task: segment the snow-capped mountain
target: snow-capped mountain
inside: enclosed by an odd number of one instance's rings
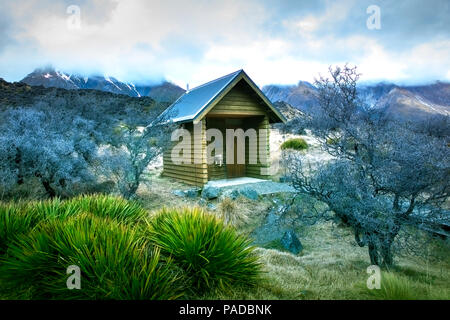
[[[45,87],[55,87],[67,89],[92,89],[126,95],[134,97],[149,96],[155,100],[161,102],[167,102],[171,103],[184,93],[183,89],[173,84],[166,81],[155,85],[144,85],[136,86],[132,83],[128,83],[120,81],[112,77],[95,75],[93,76],[86,76],[74,74],[70,74],[48,67],[46,68],[37,69],[20,81],[33,86],[41,85]]]
[[[358,90],[361,99],[369,107],[381,109],[390,117],[407,119],[422,118],[430,114],[439,114],[450,115],[450,83],[436,81],[432,84],[411,86],[401,86],[391,83],[382,82],[371,85],[359,85]],[[37,69],[25,77],[22,82],[32,86],[39,85],[46,87],[55,87],[69,89],[93,89],[136,97],[148,96],[159,102],[173,103],[185,90],[172,83],[166,81],[155,85],[135,85],[131,83],[122,82],[112,77],[102,76],[85,76],[67,73],[55,70],[50,67]],[[318,92],[315,86],[305,81],[301,81],[296,85],[266,85],[261,89],[272,102],[284,102],[303,112],[311,112],[318,106]]]

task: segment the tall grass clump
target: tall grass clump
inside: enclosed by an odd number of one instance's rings
[[[90,213],[96,216],[110,218],[120,222],[129,223],[136,223],[146,215],[146,211],[136,202],[132,201],[128,201],[120,197],[99,194],[97,195],[86,195],[77,197],[67,200],[62,200],[57,198],[41,201],[34,201],[26,202],[18,201],[6,203],[0,202],[0,255],[5,253],[10,242],[29,232],[40,223],[54,219],[63,219],[83,213]]]
[[[107,217],[119,222],[128,223],[137,223],[146,215],[146,211],[136,202],[126,200],[120,197],[98,194],[100,195],[86,195],[80,196],[67,200],[62,200],[57,198],[41,201],[21,202],[21,201],[5,203],[0,202],[0,254],[5,254],[9,243],[13,240],[30,231],[39,223],[54,219],[63,219],[83,213],[90,213],[99,217]]]
[[[24,203],[0,203],[0,255],[5,253],[10,243],[24,234],[28,233],[37,224],[44,218],[39,212],[30,212],[29,206]]]
[[[401,277],[393,273],[387,272],[383,272],[381,280],[381,289],[376,289],[368,290],[369,294],[376,299],[385,300],[412,300],[417,299],[417,296],[411,285],[410,281],[406,277]]]
[[[287,140],[281,145],[281,149],[284,150],[289,149],[298,150],[298,151],[307,149],[308,148],[308,144],[307,143],[304,139],[300,138],[293,138]]]
[[[234,285],[252,285],[256,283],[260,272],[260,264],[249,239],[238,234],[235,229],[230,226],[225,225],[223,221],[214,215],[205,212],[198,207],[178,209],[161,209],[149,222],[150,237],[154,244],[160,248],[162,253],[173,258],[175,262],[184,270],[194,289],[195,293],[200,293],[215,288],[227,290]]]
[[[218,216],[227,224],[237,226],[248,221],[248,217],[238,206],[235,201],[228,197],[224,197],[220,202],[218,206]]]
[[[64,203],[65,208],[67,213],[74,212],[89,212],[96,216],[111,218],[117,221],[127,223],[133,223],[137,222],[146,215],[146,212],[138,202],[125,199],[121,197],[99,194],[96,195],[80,196],[70,199]]]
[[[106,219],[83,213],[63,220],[55,219],[42,224],[34,230],[11,244],[7,255],[3,257],[0,266],[0,280],[3,287],[16,293],[17,298],[48,299],[175,299],[183,295],[184,283],[178,269],[170,259],[163,259],[155,248],[138,234],[135,229],[111,219]],[[66,272],[69,265],[77,265],[81,271],[81,290],[68,290],[66,283],[68,276]]]

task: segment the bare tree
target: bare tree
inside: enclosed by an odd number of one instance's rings
[[[141,127],[134,125],[121,124],[117,127],[108,147],[105,151],[104,161],[102,164],[102,168],[106,173],[113,177],[117,185],[122,196],[128,199],[135,197],[138,189],[142,182],[149,182],[146,178],[145,173],[151,163],[157,160],[170,140],[171,132],[174,127],[171,123],[165,122],[161,118],[152,122],[148,127]]]
[[[56,115],[26,108],[16,108],[1,112],[0,133],[0,174],[4,177],[2,185],[4,189],[10,189],[16,185],[20,185],[32,179],[38,179],[49,197],[66,196],[83,186],[93,185],[95,178],[89,168],[89,164],[96,155],[96,148],[91,138],[92,122],[73,115]]]
[[[36,188],[38,182],[48,197],[60,196],[64,197],[79,193],[102,192],[109,192],[118,186],[125,195],[128,187],[132,195],[137,184],[131,182],[143,177],[142,173],[147,164],[156,157],[166,136],[162,134],[162,139],[157,138],[162,129],[154,127],[139,131],[167,107],[166,103],[158,103],[149,97],[135,98],[92,90],[66,90],[62,89],[33,87],[29,90],[23,90],[23,85],[3,82],[1,87],[0,116],[0,197],[16,197],[21,192],[30,190],[33,195],[41,194],[41,188]],[[116,178],[111,168],[121,177],[114,185],[110,178]],[[169,129],[170,125],[163,128]],[[112,158],[107,158],[108,153]]]
[[[407,226],[416,224],[425,219],[431,223],[448,219],[443,210],[443,206],[449,195],[449,160],[448,137],[427,134],[431,131],[443,131],[438,129],[414,130],[414,124],[398,123],[385,118],[381,112],[367,108],[359,98],[356,85],[359,78],[355,68],[346,67],[330,69],[330,78],[321,78],[315,82],[318,89],[320,106],[310,117],[309,126],[320,141],[323,149],[333,157],[332,161],[314,166],[307,164],[300,153],[291,153],[287,162],[293,184],[299,193],[308,194],[325,203],[335,216],[352,228],[358,245],[368,247],[371,263],[384,266],[393,265],[393,244],[400,231]]]

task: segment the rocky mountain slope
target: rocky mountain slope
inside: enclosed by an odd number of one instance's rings
[[[381,109],[390,117],[406,120],[422,119],[431,115],[437,114],[450,116],[450,83],[442,82],[439,81],[432,84],[412,86],[401,86],[390,83],[380,83],[372,85],[363,85],[358,88],[361,99],[368,107]],[[272,102],[282,101],[304,112],[310,112],[318,105],[317,94],[318,96],[317,88],[306,82],[301,81],[296,85],[287,86],[271,85],[263,87],[263,91]]]
[[[286,119],[289,121],[298,117],[304,116],[304,113],[298,109],[292,106],[288,103],[283,101],[277,101],[272,104],[286,117]]]
[[[300,81],[297,85],[288,85],[284,86],[276,85],[267,85],[262,88],[263,93],[273,102],[281,101],[285,102],[294,107],[302,111],[309,111],[316,106],[318,102],[317,97],[317,90],[314,86],[309,83],[304,81]]]

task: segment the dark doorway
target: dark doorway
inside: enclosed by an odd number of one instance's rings
[[[232,164],[228,164],[227,162],[227,178],[245,177],[245,164],[238,164],[237,161],[237,145],[236,140],[235,138],[234,149],[234,163]]]
[[[234,141],[234,160],[232,164],[226,164],[227,168],[227,178],[245,177],[245,164],[238,164],[237,158],[237,138],[235,138]],[[244,126],[244,122],[242,118],[229,118],[225,120],[225,125],[227,129],[243,129],[245,130]]]

